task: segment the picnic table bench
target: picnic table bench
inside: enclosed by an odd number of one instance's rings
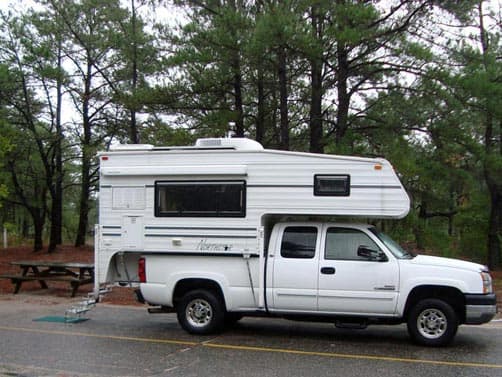
[[[21,267],[21,274],[10,274],[0,275],[0,278],[10,279],[13,284],[15,284],[14,294],[18,293],[23,282],[28,281],[39,281],[41,288],[48,289],[46,281],[64,281],[69,282],[72,288],[71,297],[74,297],[80,285],[89,284],[94,282],[94,264],[74,262],[46,261],[14,261],[9,264]]]

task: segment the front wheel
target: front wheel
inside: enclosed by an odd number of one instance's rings
[[[210,291],[202,290],[194,290],[185,294],[177,305],[177,317],[180,324],[184,330],[192,334],[202,334],[200,335],[215,333],[221,331],[224,323],[225,311],[222,303],[218,296]]]
[[[458,328],[458,318],[454,309],[445,301],[437,299],[426,299],[418,302],[411,310],[409,314],[407,324],[409,333],[413,340],[419,344],[429,346],[444,346],[448,344],[453,340]]]

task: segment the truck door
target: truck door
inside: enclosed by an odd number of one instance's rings
[[[273,253],[269,254],[273,259],[272,295],[273,299],[272,306],[269,302],[269,309],[280,311],[300,311],[304,312],[317,310],[317,293],[320,237],[320,227],[308,225],[302,226],[284,225],[280,232],[281,236],[277,240]]]
[[[399,267],[394,257],[385,255],[375,241],[366,233],[358,229],[347,227],[336,227],[326,225],[323,231],[319,275],[318,307],[320,312],[346,314],[391,314],[395,312],[398,292],[399,274]],[[367,250],[374,250],[373,258],[358,256],[358,249],[362,246]],[[380,252],[380,257],[375,256]]]

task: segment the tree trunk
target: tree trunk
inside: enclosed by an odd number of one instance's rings
[[[288,107],[288,97],[287,74],[287,67],[286,52],[284,47],[280,47],[278,51],[278,76],[279,80],[280,110],[280,133],[279,148],[285,150],[289,150],[289,130]]]
[[[56,181],[55,194],[52,198],[51,209],[50,216],[51,214],[50,240],[49,238],[48,254],[56,250],[57,245],[62,244],[62,206],[61,187]]]
[[[317,153],[323,153],[324,149],[322,141],[323,134],[322,113],[322,98],[323,94],[322,81],[322,59],[317,56],[310,59],[311,71],[311,90],[310,113],[309,121],[310,133],[310,152]],[[312,28],[318,40],[321,36],[320,23],[320,17],[318,13],[318,5],[312,6],[311,14],[312,20]]]
[[[236,121],[236,127],[235,131],[237,137],[244,137],[244,115],[242,93],[242,80],[240,59],[238,51],[235,51],[235,54],[232,65],[233,73],[233,81],[235,101],[234,104],[235,108],[234,109],[236,116],[235,123]]]
[[[350,96],[348,92],[348,84],[347,86],[349,72],[348,55],[344,45],[340,44],[338,47],[337,56],[338,65],[337,90],[337,94],[338,104],[336,125],[335,138],[336,145],[340,146],[348,128],[348,117],[350,102]]]
[[[324,148],[322,140],[323,134],[322,111],[322,74],[319,61],[311,61],[311,67],[312,71],[311,76],[311,92],[310,115],[309,123],[310,127],[310,152],[317,153],[324,153]]]
[[[21,234],[24,239],[28,239],[30,236],[30,230],[29,232],[30,227],[30,223],[27,218],[23,214],[22,223],[21,225],[22,229]]]
[[[259,143],[263,144],[265,135],[265,102],[264,85],[263,70],[260,66],[258,69],[258,80],[257,84],[258,94],[257,102],[258,102],[257,108],[256,131],[256,139]]]
[[[230,28],[229,32],[232,38],[232,45],[230,63],[232,78],[232,82],[234,94],[234,106],[235,136],[240,137],[244,137],[244,112],[243,108],[242,85],[241,59],[240,54],[240,48],[238,40],[238,36],[236,26],[231,23],[227,26]],[[230,0],[227,4],[236,16],[239,11],[235,0]]]
[[[79,204],[79,222],[75,244],[78,247],[84,245],[88,226],[89,200],[90,188],[90,174],[92,154],[91,151],[91,122],[89,114],[91,92],[92,70],[92,62],[89,57],[87,64],[87,69],[85,79],[83,105],[82,109],[83,119],[83,130],[82,151],[81,188]]]
[[[133,144],[138,144],[139,142],[139,135],[137,127],[136,112],[136,110],[132,109],[130,111],[130,142]]]
[[[80,203],[79,210],[79,222],[75,244],[75,246],[79,247],[85,245],[86,236],[88,227],[89,201],[90,187],[90,160],[89,151],[83,152],[82,171],[82,175],[81,190],[79,202]],[[89,150],[88,146],[84,146],[84,150]]]
[[[51,193],[52,204],[51,205],[51,221],[50,236],[48,250],[49,253],[53,252],[62,242],[63,205],[63,172],[62,151],[63,133],[61,116],[62,110],[62,77],[59,75],[56,84],[56,117],[55,121],[56,127],[56,138],[54,146],[54,174]],[[58,59],[57,66],[60,71],[62,68],[61,42],[59,42]]]
[[[45,219],[44,212],[37,208],[31,211],[34,227],[34,247],[33,251],[36,252],[43,249],[43,231]]]
[[[265,93],[264,74],[264,70],[261,59],[258,61],[257,74],[257,107],[256,130],[255,140],[263,145],[265,137]],[[256,17],[255,21],[258,22],[259,15],[261,15],[263,7],[263,0],[256,0]]]
[[[138,77],[137,56],[137,35],[136,37],[137,29],[137,22],[136,15],[135,0],[131,0],[131,17],[133,45],[133,50],[131,86],[132,96],[134,97],[136,93]],[[137,125],[136,112],[136,101],[133,97],[133,108],[130,109],[130,142],[133,144],[138,144],[140,141],[138,129]]]

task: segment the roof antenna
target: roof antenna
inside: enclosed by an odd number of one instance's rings
[[[226,135],[227,138],[233,138],[235,135],[235,122],[232,121],[228,123],[228,131]]]

